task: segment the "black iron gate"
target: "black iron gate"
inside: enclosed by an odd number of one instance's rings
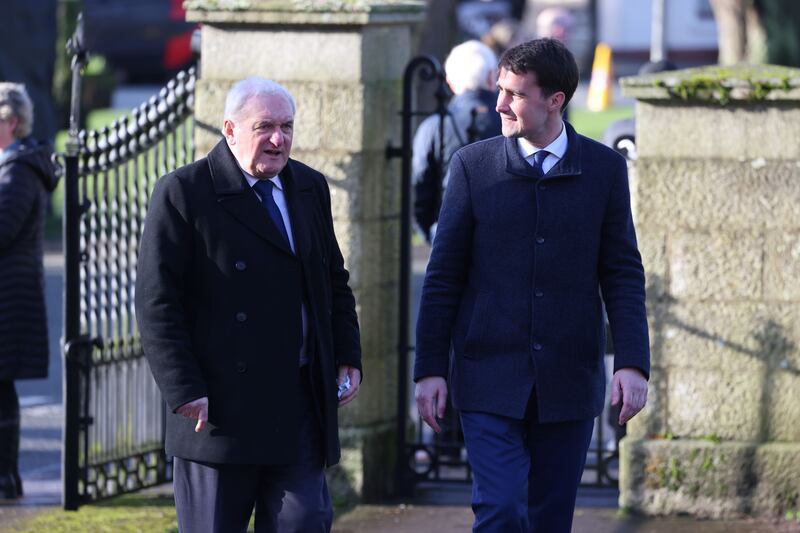
[[[396,480],[399,491],[408,495],[420,482],[471,482],[471,474],[458,418],[449,406],[441,423],[442,433],[436,435],[418,416],[411,392],[411,358],[414,348],[410,342],[410,322],[412,299],[412,223],[411,219],[412,189],[411,177],[412,131],[421,119],[435,113],[440,117],[439,124],[443,126],[449,94],[443,69],[435,58],[425,55],[416,57],[409,62],[404,72],[401,146],[387,148],[386,155],[389,159],[399,157],[402,161],[402,183],[399,327],[398,359],[397,462]],[[616,424],[610,424],[609,407],[596,420],[592,441],[587,457],[582,486],[601,487],[616,487],[618,483],[616,477],[620,432],[615,430]],[[436,102],[434,110],[419,110],[414,103],[414,95],[423,90],[430,91]],[[439,127],[439,147],[444,146],[444,127]],[[606,353],[607,368],[611,361],[611,354]],[[441,150],[438,155],[439,165],[444,160]],[[468,137],[474,141],[474,130]]]
[[[147,102],[100,131],[79,130],[78,118],[81,89],[81,71],[86,61],[79,30],[69,43],[73,57],[72,107],[65,165],[64,247],[65,254],[64,341],[65,375],[65,410],[63,488],[65,510],[75,510],[82,504],[162,483],[171,478],[171,469],[164,452],[164,405],[142,352],[134,311],[134,289],[139,241],[151,190],[158,177],[193,160],[193,105],[195,76],[194,69],[179,74]]]

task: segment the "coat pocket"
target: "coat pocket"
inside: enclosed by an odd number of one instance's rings
[[[482,349],[484,343],[487,314],[489,310],[490,300],[490,294],[487,292],[478,292],[471,313],[464,341],[464,353],[465,357],[476,357]]]

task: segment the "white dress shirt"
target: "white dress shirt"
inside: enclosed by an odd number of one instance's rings
[[[542,163],[542,168],[543,174],[547,174],[564,156],[567,150],[568,144],[566,129],[562,120],[560,135],[551,143],[544,147],[537,147],[522,137],[517,138],[518,149],[523,158],[530,163],[533,164],[533,155],[540,150],[547,150],[549,154]]]

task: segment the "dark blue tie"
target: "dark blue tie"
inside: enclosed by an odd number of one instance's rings
[[[539,150],[533,154],[533,159],[532,166],[535,172],[538,177],[542,177],[544,174],[543,168],[542,166],[544,161],[549,154],[549,152],[545,150]]]
[[[274,185],[272,181],[267,179],[259,179],[252,187],[257,191],[260,197],[262,205],[265,207],[272,221],[283,236],[287,245],[291,250],[291,246],[286,228],[280,211],[273,197],[273,189]]]

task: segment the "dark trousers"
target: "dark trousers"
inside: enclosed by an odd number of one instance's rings
[[[199,463],[175,457],[173,484],[180,533],[223,533],[246,532],[254,507],[256,533],[328,533],[332,524],[332,506],[325,478],[320,427],[313,406],[308,373],[302,368],[304,413],[298,461],[291,465],[251,465]]]
[[[22,484],[18,468],[19,443],[20,435],[20,413],[18,397],[14,382],[9,380],[0,381],[0,498],[15,498],[22,495]]]
[[[521,420],[479,412],[461,412],[461,419],[469,460],[473,473],[472,507],[475,515],[473,532],[522,533],[569,533],[571,529],[577,490],[582,474],[593,427],[593,419],[555,423],[539,423],[534,400],[532,396],[525,419]]]

